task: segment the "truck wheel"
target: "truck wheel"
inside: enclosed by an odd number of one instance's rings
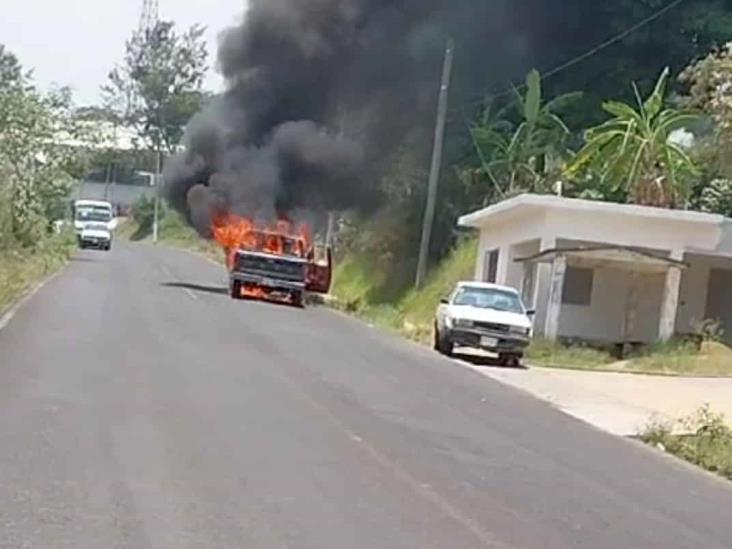
[[[237,281],[232,281],[230,288],[230,294],[232,299],[237,299],[237,300],[241,299],[242,291],[242,287],[241,282]]]
[[[450,339],[441,333],[437,325],[435,325],[434,330],[434,349],[441,354],[448,357],[452,357],[454,352],[454,345]]]
[[[304,297],[303,292],[292,292],[291,295],[291,302],[294,307],[299,308],[303,308],[304,306]]]

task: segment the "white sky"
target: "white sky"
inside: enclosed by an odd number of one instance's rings
[[[122,60],[125,42],[138,24],[143,0],[2,0],[0,11],[0,42],[17,55],[25,68],[33,68],[36,82],[44,89],[53,83],[72,86],[76,103],[81,105],[98,103],[100,98],[99,89],[113,65]],[[209,63],[212,67],[206,86],[215,91],[221,88],[221,81],[215,70],[215,53],[219,31],[241,20],[246,0],[159,0],[161,19],[174,20],[180,30],[197,22],[208,27],[206,38],[210,52]]]

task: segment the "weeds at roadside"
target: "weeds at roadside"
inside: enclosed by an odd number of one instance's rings
[[[694,415],[682,419],[675,423],[658,423],[650,425],[645,432],[640,435],[640,439],[648,444],[726,478],[732,480],[732,429],[726,425],[724,415],[715,414],[707,404]]]
[[[50,236],[30,248],[11,248],[0,251],[0,314],[5,310],[34,284],[50,274],[67,262],[75,246],[73,233],[64,232]]]
[[[591,369],[611,365],[615,360],[609,351],[605,351],[585,345],[577,344],[568,345],[543,339],[534,339],[527,351],[527,362],[541,366]]]

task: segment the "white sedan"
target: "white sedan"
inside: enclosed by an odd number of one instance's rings
[[[78,235],[78,242],[81,249],[92,248],[101,250],[110,251],[113,239],[111,231],[107,223],[86,223]]]
[[[516,289],[493,284],[474,282],[460,282],[448,298],[442,300],[437,310],[435,321],[435,349],[444,355],[451,356],[455,347],[466,347],[488,351],[497,354],[502,365],[519,365],[531,337],[533,312],[527,311]]]

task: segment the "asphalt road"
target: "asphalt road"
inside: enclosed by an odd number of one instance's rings
[[[183,252],[119,245],[109,254],[83,251],[66,271],[43,288],[0,333],[0,548],[280,548],[457,549],[461,548],[720,549],[732,548],[732,489],[723,482],[633,443],[601,433],[537,401],[424,350],[323,309],[295,310],[288,307],[230,301],[225,294],[225,276],[218,267]]]

